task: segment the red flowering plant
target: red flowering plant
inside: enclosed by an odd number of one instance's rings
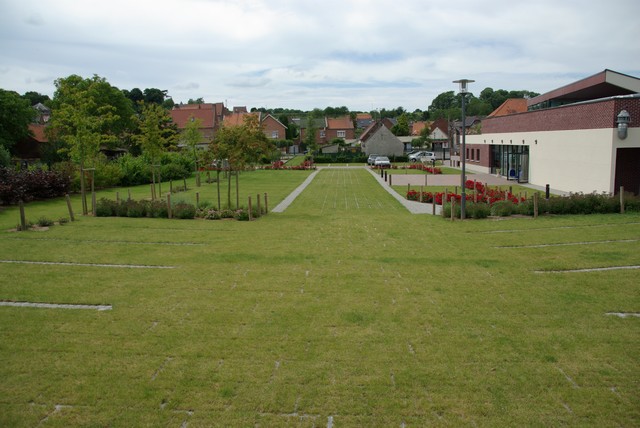
[[[418,191],[414,190],[409,190],[406,195],[406,199],[409,200],[414,201],[418,201],[420,196]]]
[[[419,201],[425,203],[432,203],[434,197],[433,193],[429,192],[421,192],[414,190],[409,190],[406,195],[406,199],[408,200],[415,201]]]

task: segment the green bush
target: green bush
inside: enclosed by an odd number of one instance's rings
[[[168,218],[168,210],[167,203],[163,201],[159,200],[155,200],[148,203],[147,208],[147,216],[153,218]]]
[[[236,211],[236,212],[234,216],[236,220],[241,221],[248,221],[249,219],[249,214],[248,210],[244,209],[243,209]]]
[[[117,202],[115,201],[104,198],[102,198],[96,202],[96,217],[108,217],[117,215]]]
[[[443,217],[447,218],[451,218],[451,204],[452,203],[448,202],[443,205],[442,209]],[[459,203],[456,203],[455,208],[454,217],[457,218],[461,218],[461,208]]]
[[[196,212],[196,208],[194,205],[183,202],[179,202],[172,206],[172,212],[174,218],[183,219],[191,219],[195,218]]]
[[[488,204],[484,203],[469,203],[466,207],[466,218],[482,219],[487,218],[491,212],[491,208]]]
[[[501,200],[503,201],[498,201],[494,203],[491,207],[491,215],[496,216],[502,217],[511,216],[514,212],[514,203],[509,200]]]
[[[144,217],[146,216],[146,204],[144,201],[140,201],[128,200],[125,204],[127,208],[127,217],[135,218]]]
[[[135,157],[129,154],[118,157],[114,162],[121,170],[122,174],[120,185],[125,186],[132,186],[150,183],[152,178],[150,163],[145,157],[141,156]]]
[[[4,146],[0,145],[0,167],[9,167],[11,164],[11,155],[10,153]]]
[[[41,216],[36,223],[39,227],[48,227],[53,225],[54,224],[53,220],[50,219],[44,216]]]

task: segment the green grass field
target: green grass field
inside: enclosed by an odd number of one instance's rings
[[[640,214],[449,222],[439,217],[409,214],[364,168],[323,170],[284,213],[272,213],[254,222],[79,217],[78,221],[44,231],[7,232],[19,222],[15,207],[0,212],[0,301],[70,304],[113,305],[110,311],[0,306],[0,426],[334,426],[640,426],[640,318],[606,315],[611,312],[640,313],[640,238]],[[308,177],[307,171],[259,171],[241,174],[242,196],[268,192],[271,208]],[[27,217],[34,221],[43,214],[55,219],[67,215],[64,200],[27,204]],[[173,196],[187,200],[214,198],[213,184]],[[134,195],[148,196],[146,187],[134,189]],[[80,211],[79,199],[73,198],[76,214]],[[598,271],[571,271],[595,268],[612,268]],[[114,197],[115,189],[102,193]]]

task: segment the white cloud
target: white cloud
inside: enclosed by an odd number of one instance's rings
[[[88,77],[96,73],[122,89],[155,87],[168,90],[176,102],[202,97],[211,102],[229,100],[240,105],[309,108],[343,104],[354,110],[399,106],[426,109],[436,95],[456,88],[452,81],[462,77],[476,80],[471,90],[478,93],[486,87],[543,92],[608,68],[635,75],[640,75],[640,30],[635,21],[640,11],[640,3],[634,0],[621,0],[615,4],[544,0],[536,1],[499,0],[481,3],[471,0],[447,1],[397,0],[391,3],[381,0],[191,0],[82,1],[52,0],[44,3],[33,0],[0,0],[3,12],[0,18],[0,87],[23,92],[32,90],[53,95],[53,79],[75,74]]]

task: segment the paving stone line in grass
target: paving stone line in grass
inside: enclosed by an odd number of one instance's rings
[[[467,233],[479,233],[483,234],[502,233],[510,233],[527,232],[539,230],[545,230],[572,229],[589,228],[600,227],[623,226],[636,225],[640,224],[640,222],[626,222],[622,223],[617,223],[595,224],[591,225],[569,226],[545,227],[540,228],[522,229],[505,229],[486,231],[472,231]]]
[[[86,240],[72,239],[50,238],[21,238],[7,238],[12,240],[35,241],[60,241],[64,242],[85,243],[95,243],[118,244],[152,245],[184,246],[203,246],[208,244],[203,243],[185,242],[153,242],[131,241],[109,240]]]
[[[640,318],[640,313],[628,312],[608,312],[604,315],[612,316],[616,316],[621,318],[634,317]]]
[[[313,180],[316,176],[320,170],[316,170],[299,186],[291,193],[281,202],[277,206],[272,209],[272,212],[276,212],[279,213],[284,212],[299,195]]]
[[[611,243],[621,243],[636,242],[640,241],[640,239],[625,239],[623,240],[615,240],[593,241],[576,242],[560,243],[543,244],[529,245],[501,246],[496,246],[493,248],[504,249],[532,248],[540,248],[560,246],[586,245],[598,244]]]
[[[17,307],[45,308],[52,309],[70,309],[93,310],[104,311],[108,310],[112,310],[112,305],[99,305],[77,304],[63,304],[47,303],[25,302],[4,301],[0,301],[0,306]]]
[[[47,265],[73,266],[90,267],[98,267],[121,268],[146,269],[174,269],[175,266],[147,265],[138,265],[116,264],[103,264],[83,263],[61,262],[32,261],[14,260],[0,260],[0,263],[13,264],[24,264]]]
[[[597,268],[572,269],[564,270],[537,270],[533,272],[541,274],[546,273],[572,273],[591,272],[608,271],[617,270],[640,269],[640,265],[636,265],[632,266],[617,266]]]

